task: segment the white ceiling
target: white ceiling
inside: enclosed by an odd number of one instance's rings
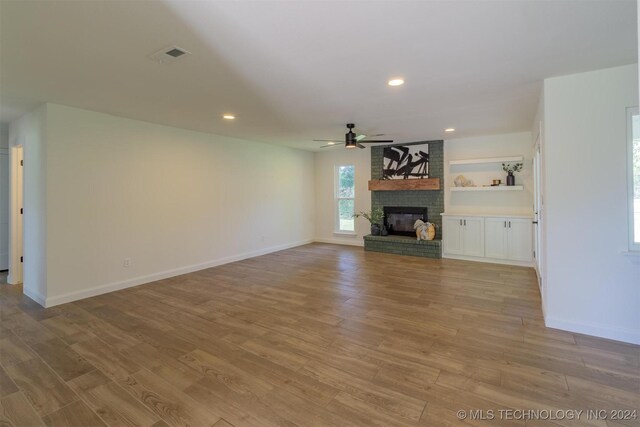
[[[637,62],[636,2],[632,0],[572,1],[567,0],[437,1],[129,1],[0,1],[0,121],[10,120],[46,101],[84,108],[162,124],[314,150],[322,144],[309,141],[315,138],[343,138],[345,122],[355,122],[360,133],[383,133],[399,142],[442,138],[444,127],[456,127],[455,137],[530,130],[543,78]],[[171,64],[159,65],[147,56],[174,43],[193,54]],[[405,77],[406,85],[394,88],[385,85],[388,79],[397,76]],[[227,111],[239,116],[235,122],[223,121],[220,116]]]

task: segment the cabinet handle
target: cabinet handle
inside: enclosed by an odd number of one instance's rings
[[[504,228],[507,228],[507,223],[508,222],[504,221]]]
[[[460,219],[459,222],[460,226],[462,226],[462,219]]]
[[[511,222],[509,221],[508,220],[509,228],[511,228]]]
[[[466,220],[464,220],[464,226],[466,226]]]

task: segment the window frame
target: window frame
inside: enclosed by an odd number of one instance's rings
[[[635,242],[635,231],[636,226],[635,222],[634,201],[634,181],[633,158],[633,122],[632,120],[633,116],[640,115],[640,109],[637,107],[628,107],[626,110],[627,134],[627,172],[628,194],[627,200],[628,202],[628,209],[629,221],[628,225],[629,235],[629,252],[640,252],[640,242]]]
[[[355,224],[355,219],[353,230],[342,230],[340,223],[340,213],[339,209],[340,205],[340,200],[353,200],[354,210],[355,215],[355,200],[356,196],[355,181],[356,172],[354,164],[336,164],[334,167],[334,233],[344,235],[356,235]],[[340,181],[340,167],[353,167],[354,176],[353,197],[339,197]]]

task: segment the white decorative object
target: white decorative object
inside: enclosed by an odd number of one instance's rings
[[[454,185],[457,187],[463,187],[466,185],[464,185],[467,181],[467,179],[462,175],[458,175],[454,180]]]

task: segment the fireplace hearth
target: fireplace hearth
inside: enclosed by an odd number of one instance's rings
[[[425,207],[408,207],[386,206],[383,207],[384,215],[384,224],[390,235],[394,235],[415,236],[415,231],[413,227],[416,220],[420,219],[426,223],[428,220],[428,209]]]

